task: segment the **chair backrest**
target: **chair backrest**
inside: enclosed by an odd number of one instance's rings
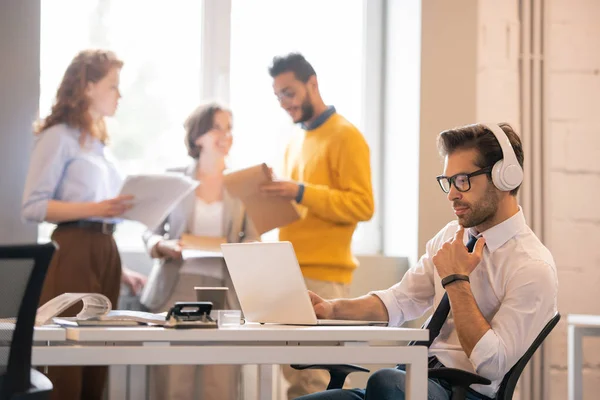
[[[521,374],[527,364],[537,349],[557,324],[560,319],[560,314],[556,313],[555,315],[547,324],[536,338],[532,344],[521,358],[509,371],[504,377],[501,383],[498,391],[496,395],[496,400],[508,400],[512,398],[516,385]]]
[[[53,243],[39,245],[22,245],[0,246],[0,395],[0,399],[10,399],[14,394],[27,392],[31,385],[31,359],[33,335],[36,313],[46,273],[56,247]]]

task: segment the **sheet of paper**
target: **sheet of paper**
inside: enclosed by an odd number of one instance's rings
[[[166,312],[157,314],[140,311],[128,310],[112,310],[103,315],[97,316],[92,316],[84,318],[76,317],[71,317],[53,318],[53,322],[59,325],[68,326],[138,326],[139,324],[166,325]]]
[[[182,256],[183,260],[195,259],[204,258],[223,258],[222,252],[193,249],[185,249],[185,247],[182,251]]]
[[[260,185],[272,181],[271,173],[265,163],[245,169],[232,172],[225,175],[224,183],[229,193],[235,197],[241,199],[245,206],[248,214],[258,232],[261,234],[276,228],[287,225],[299,219],[300,215],[295,205],[292,201],[276,197],[269,197],[260,192]]]
[[[120,191],[120,195],[134,195],[133,207],[122,215],[123,218],[140,222],[145,225],[149,229],[154,229],[163,221],[177,204],[187,195],[197,187],[198,182],[182,174],[168,173],[164,174],[134,175],[127,176]]]

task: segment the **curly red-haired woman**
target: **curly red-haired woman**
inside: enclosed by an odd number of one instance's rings
[[[85,50],[77,54],[68,67],[57,92],[55,102],[49,115],[35,125],[36,140],[31,159],[23,197],[22,214],[24,219],[33,222],[47,221],[58,224],[51,237],[60,246],[50,265],[41,297],[41,304],[65,292],[92,292],[105,294],[115,306],[118,300],[121,280],[135,290],[143,285],[144,277],[129,271],[122,271],[119,253],[112,235],[121,214],[130,207],[131,197],[117,195],[123,180],[113,162],[106,156],[105,147],[108,138],[104,118],[115,114],[120,96],[119,77],[123,63],[111,51],[97,50]],[[107,371],[106,367],[50,367],[47,372],[54,386],[52,399],[102,399]],[[74,315],[78,310],[68,310],[64,315]]]

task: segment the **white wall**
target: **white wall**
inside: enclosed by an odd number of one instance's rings
[[[472,123],[477,119],[477,84],[478,0],[429,0],[422,2],[422,28],[420,126],[419,173],[418,249],[420,255],[424,252],[426,242],[431,238],[447,223],[454,218],[445,195],[434,178],[442,173],[443,165],[437,149],[436,138],[441,131],[456,126]]]
[[[565,316],[569,313],[600,314],[600,302],[596,295],[600,281],[600,206],[600,36],[600,2],[596,0],[548,0],[549,12],[547,70],[548,133],[550,153],[550,200],[551,212],[549,245],[558,267],[559,281],[559,309],[564,317],[550,338],[553,349],[551,364],[551,387],[552,399],[559,400],[567,398],[567,356]],[[600,341],[596,338],[585,339],[583,352],[584,362],[584,399],[597,399],[600,388]]]
[[[20,218],[20,207],[31,147],[33,142],[32,123],[37,115],[39,95],[40,0],[28,0],[26,1],[0,1],[0,49],[1,53],[0,74],[0,244],[35,242],[37,238],[37,228],[33,225],[24,225]]]
[[[431,238],[448,222],[454,218],[448,201],[434,178],[442,172],[443,164],[437,149],[436,136],[443,130],[462,125],[485,121],[510,123],[518,130],[520,121],[519,102],[519,24],[517,1],[471,0],[458,0],[450,2],[442,0],[422,1],[421,88],[420,114],[419,207],[418,241],[419,254],[424,251],[426,242]]]

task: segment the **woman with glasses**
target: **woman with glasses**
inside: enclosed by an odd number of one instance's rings
[[[201,182],[196,190],[181,202],[155,231],[145,233],[144,240],[151,256],[160,260],[153,268],[141,299],[142,303],[153,312],[166,312],[176,301],[196,301],[194,287],[229,287],[225,308],[240,309],[229,275],[222,260],[210,259],[182,259],[182,235],[209,238],[230,242],[261,240],[247,216],[241,201],[230,196],[224,188],[224,173],[226,166],[226,158],[232,145],[232,112],[221,105],[212,103],[199,106],[185,121],[185,143],[192,160],[188,167],[179,171]],[[156,399],[237,399],[242,375],[240,366],[219,366],[167,366],[151,367],[152,397]]]

